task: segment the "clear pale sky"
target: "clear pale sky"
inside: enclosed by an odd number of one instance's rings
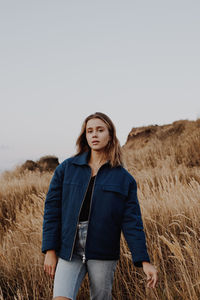
[[[168,124],[181,119],[195,120],[200,117],[200,15],[200,1],[169,0],[165,1],[133,1],[104,0],[98,1],[36,0],[32,1],[22,0],[0,1],[0,32],[1,36],[0,59],[0,170],[10,169],[28,159],[36,160],[45,155],[56,155],[60,162],[75,153],[75,143],[85,117],[97,111],[105,112],[114,122],[120,144],[124,144],[129,133],[133,127],[158,124],[159,125]]]

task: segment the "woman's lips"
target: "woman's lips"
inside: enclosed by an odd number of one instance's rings
[[[91,142],[94,144],[98,143],[100,141],[93,141],[95,142]]]

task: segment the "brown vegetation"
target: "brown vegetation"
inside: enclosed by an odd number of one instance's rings
[[[153,264],[157,266],[159,273],[159,282],[156,290],[151,290],[146,287],[146,280],[143,270],[133,267],[130,252],[122,235],[121,242],[121,257],[118,263],[113,288],[113,299],[118,300],[143,300],[198,300],[200,296],[200,217],[200,122],[200,118],[196,121],[178,121],[168,125],[160,126],[150,126],[132,129],[123,148],[128,171],[134,176],[138,184],[138,197],[140,202],[149,253]],[[43,272],[43,264],[44,256],[41,252],[42,222],[45,197],[53,172],[27,169],[20,173],[18,168],[15,172],[5,172],[0,178],[0,237],[1,241],[0,250],[0,300],[11,299],[45,299],[52,299],[52,289],[53,281]],[[88,299],[88,277],[86,277],[79,292],[78,300]]]
[[[45,156],[40,158],[40,159],[35,162],[31,160],[27,160],[24,164],[20,166],[19,171],[19,172],[23,172],[25,170],[29,170],[33,171],[38,170],[42,172],[45,171],[52,171],[57,167],[55,166],[59,165],[58,158],[54,156],[52,156],[48,155],[50,156]]]

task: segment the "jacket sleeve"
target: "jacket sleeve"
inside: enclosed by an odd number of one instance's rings
[[[145,234],[143,228],[143,224],[140,207],[138,200],[137,193],[137,185],[134,178],[130,185],[128,196],[126,201],[124,213],[122,223],[122,231],[131,252],[133,262],[136,267],[142,267],[142,261],[151,262],[147,251]]]
[[[63,165],[61,164],[56,167],[56,168],[52,177],[46,197],[44,207],[43,223],[42,240],[42,253],[46,253],[47,250],[52,250],[50,249],[58,250],[60,245],[61,225],[61,205],[62,201],[63,169]]]

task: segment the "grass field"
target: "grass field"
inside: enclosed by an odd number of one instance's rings
[[[135,268],[132,263],[130,252],[122,234],[121,239],[121,256],[116,270],[113,288],[113,299],[120,300],[196,300],[200,299],[200,184],[200,119],[196,121],[180,121],[164,126],[151,126],[132,130],[123,149],[127,168],[137,181],[138,187],[138,198],[140,203],[149,254],[152,262],[158,269],[159,281],[156,290],[146,288],[146,278],[142,268]],[[41,252],[42,226],[44,203],[50,180],[53,174],[52,172],[29,171],[20,172],[18,167],[16,170],[4,172],[0,179],[0,300],[11,299],[39,299],[43,300],[52,299],[52,293],[53,281],[43,271],[44,256]],[[88,276],[84,280],[78,295],[78,300],[88,300]]]

